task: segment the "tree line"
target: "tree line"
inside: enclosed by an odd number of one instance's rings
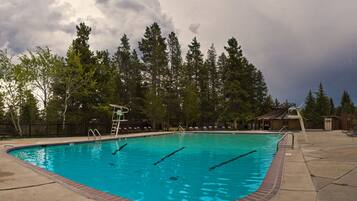
[[[356,109],[352,101],[348,92],[347,91],[343,91],[341,99],[340,105],[336,107],[332,98],[328,97],[323,87],[322,83],[320,83],[317,91],[313,93],[310,89],[305,100],[305,106],[303,110],[303,114],[304,118],[308,123],[308,128],[323,128],[324,118],[326,116],[340,116],[342,115],[353,116],[357,110]]]
[[[230,38],[224,48],[225,52],[218,55],[213,44],[209,48],[205,57],[201,49],[200,44],[196,36],[188,46],[187,54],[183,55],[181,45],[176,34],[172,32],[165,38],[158,23],[148,26],[137,47],[132,48],[128,37],[125,33],[120,39],[120,44],[114,53],[110,54],[108,50],[92,51],[88,42],[92,29],[83,22],[76,26],[77,34],[64,57],[56,54],[47,47],[38,47],[20,56],[16,64],[6,50],[0,50],[0,69],[1,81],[0,112],[1,117],[11,121],[19,134],[22,134],[20,123],[30,123],[35,121],[60,122],[64,125],[70,123],[89,122],[93,117],[109,123],[111,119],[111,111],[108,104],[113,103],[124,105],[130,108],[128,119],[132,122],[140,122],[147,121],[155,128],[161,128],[180,125],[189,126],[230,125],[235,128],[242,128],[251,120],[271,109],[275,104],[268,91],[262,72],[253,65],[244,55],[241,47],[235,38]],[[38,100],[43,107],[38,110]]]

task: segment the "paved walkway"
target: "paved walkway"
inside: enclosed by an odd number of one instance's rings
[[[340,131],[334,131],[332,132],[311,132],[305,135],[297,135],[299,144],[314,184],[317,194],[317,201],[357,201],[357,137],[349,137]]]

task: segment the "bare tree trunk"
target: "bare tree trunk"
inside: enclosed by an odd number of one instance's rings
[[[66,118],[66,114],[68,107],[68,100],[70,96],[66,93],[65,101],[64,106],[64,110],[62,114],[63,117],[62,126],[63,131],[65,128]]]
[[[19,123],[20,119],[17,117],[16,117],[13,111],[10,112],[11,120],[16,131],[21,137],[23,133],[22,132],[21,126],[20,125],[20,121]]]

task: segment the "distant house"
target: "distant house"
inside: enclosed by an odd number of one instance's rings
[[[272,130],[279,130],[283,127],[286,126],[288,130],[301,130],[301,128],[297,114],[293,114],[288,112],[289,108],[277,108],[272,111],[265,114],[257,117],[255,123],[255,129]]]

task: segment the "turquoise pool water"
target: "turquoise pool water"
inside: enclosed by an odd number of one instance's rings
[[[177,134],[152,137],[134,138],[119,141],[115,140],[92,143],[83,143],[68,145],[48,146],[44,147],[38,146],[11,151],[10,154],[27,162],[45,169],[77,182],[99,190],[133,200],[153,201],[178,200],[192,201],[196,200],[209,201],[215,200],[220,201],[239,199],[257,190],[261,184],[268,170],[274,156],[276,144],[281,135],[276,134],[227,134],[201,133],[199,134]],[[179,151],[155,165],[153,164],[176,150]],[[116,153],[114,152],[127,143],[128,144]],[[239,156],[251,152],[250,154]]]

